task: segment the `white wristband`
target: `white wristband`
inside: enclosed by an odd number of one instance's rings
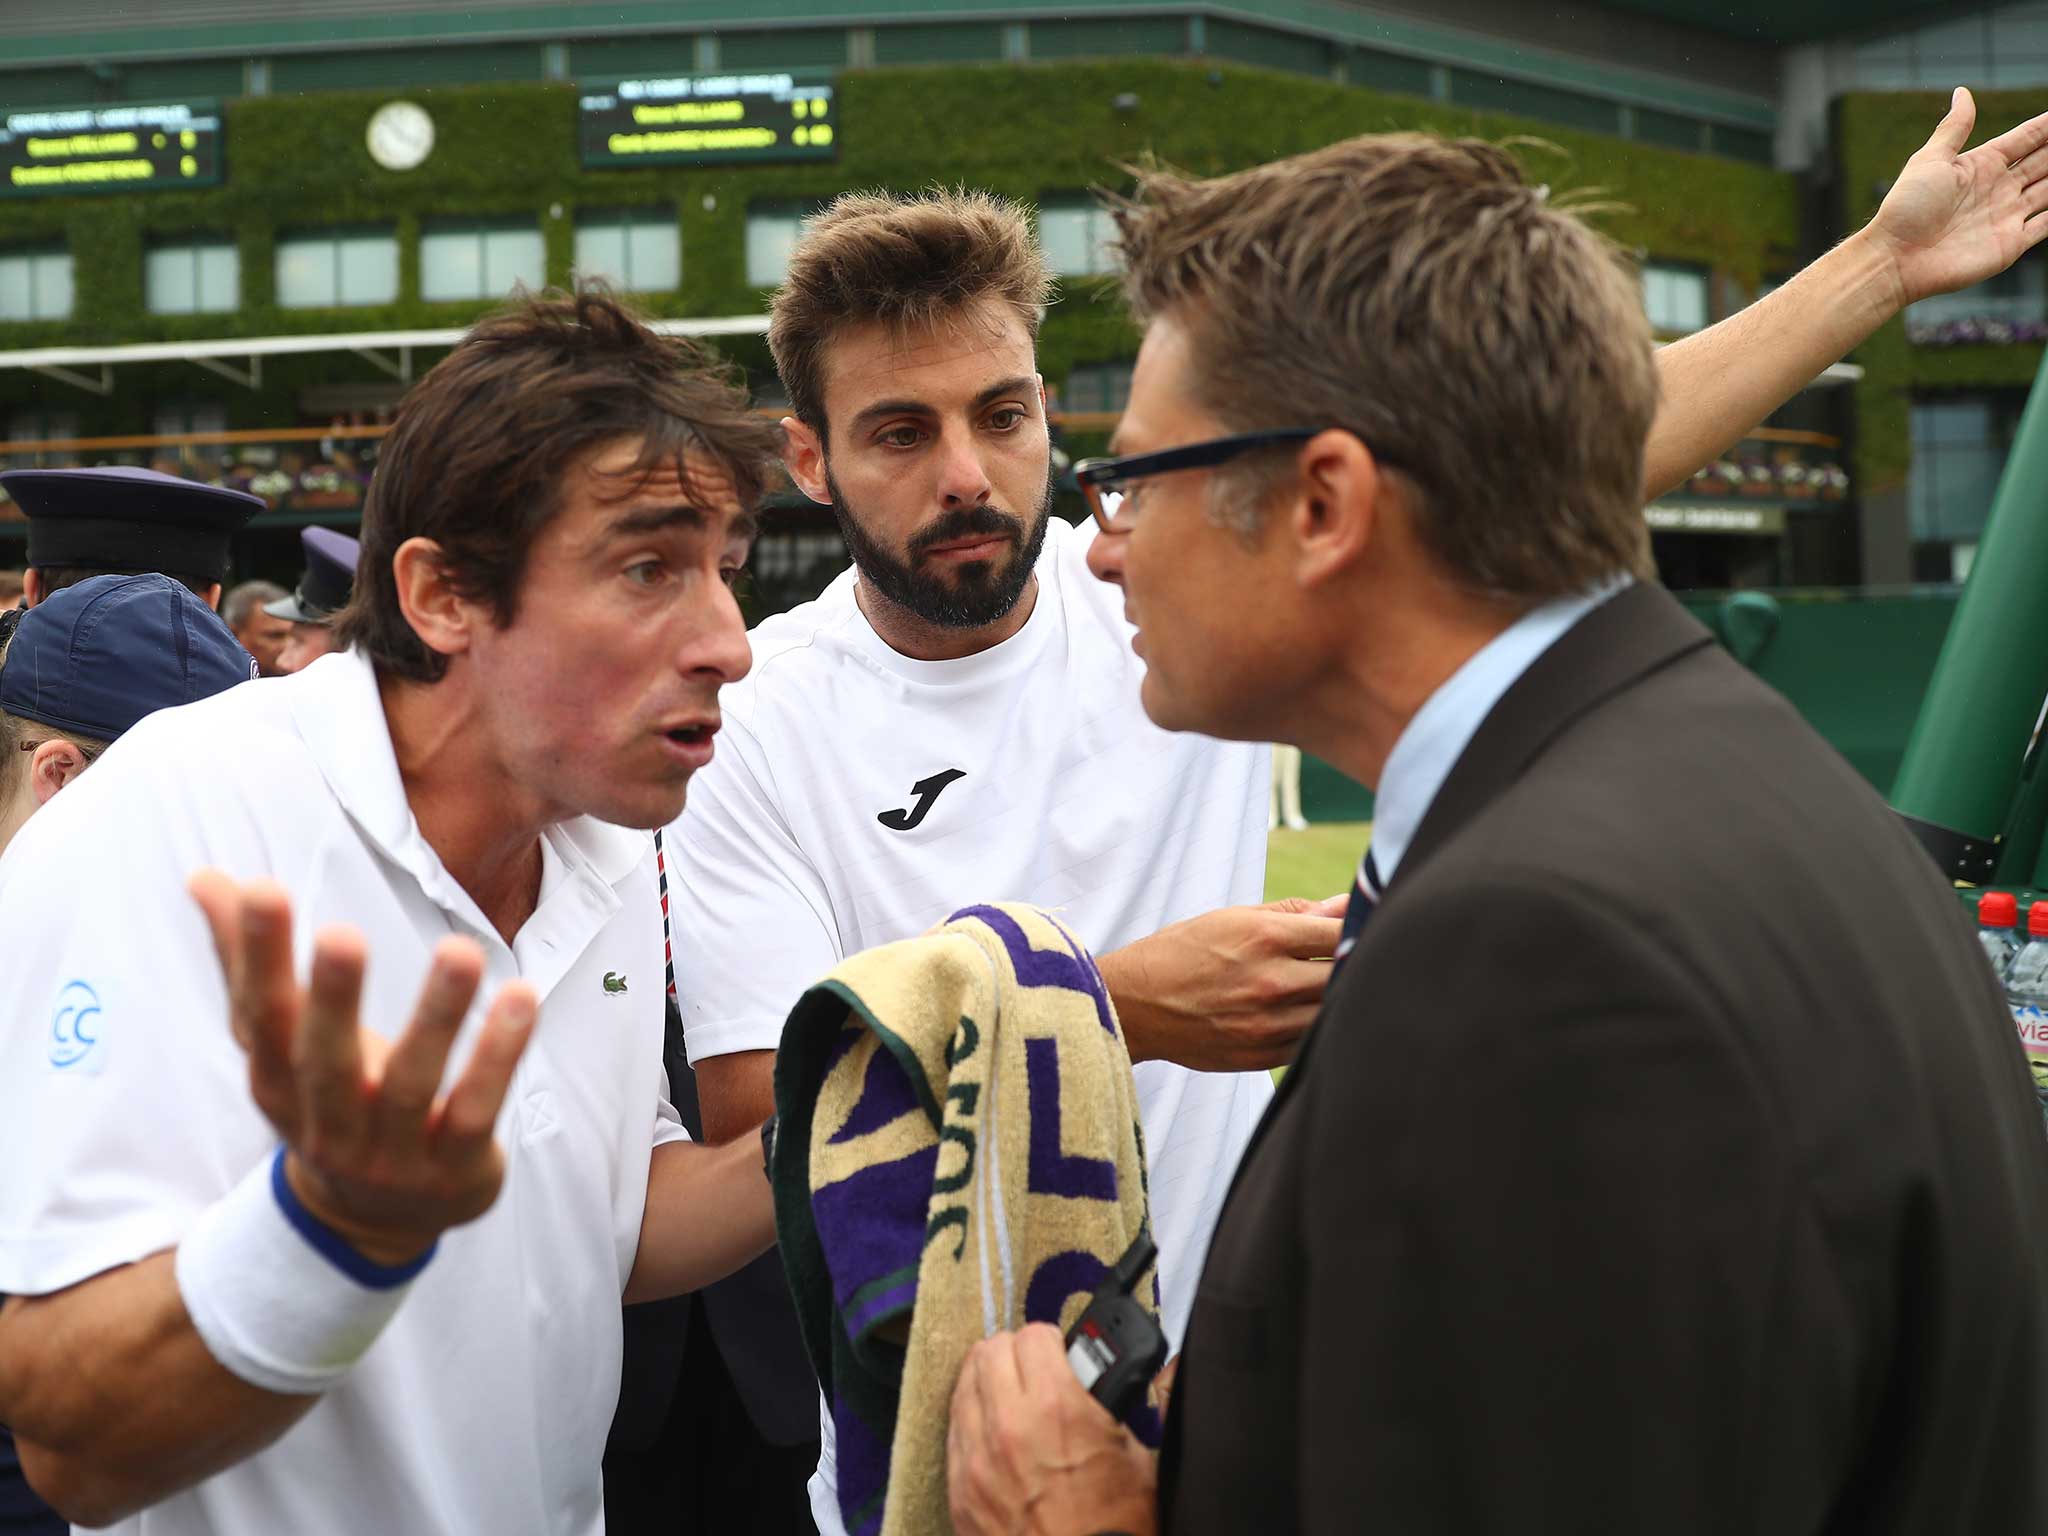
[[[260,1388],[287,1394],[317,1394],[336,1384],[377,1339],[435,1250],[406,1265],[388,1268],[366,1259],[299,1202],[284,1174],[285,1151],[282,1147],[221,1200],[204,1211],[175,1251],[175,1277],[194,1327],[215,1359],[232,1374]]]

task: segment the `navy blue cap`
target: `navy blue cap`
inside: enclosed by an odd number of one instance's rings
[[[256,675],[256,665],[218,615],[179,583],[159,574],[94,577],[65,589],[21,615],[0,664],[0,711],[94,740],[112,741],[149,713],[209,697]]]
[[[348,602],[360,551],[359,542],[354,538],[327,528],[307,527],[300,532],[307,565],[297,588],[290,596],[262,605],[265,613],[297,623],[325,624]]]
[[[115,466],[74,469],[12,470],[0,475],[0,485],[18,504],[29,521],[26,562],[30,567],[81,567],[104,571],[161,572],[211,583],[226,579],[230,537],[268,504],[250,493],[204,484],[141,468]]]

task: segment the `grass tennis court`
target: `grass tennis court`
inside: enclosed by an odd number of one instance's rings
[[[1318,823],[1299,833],[1280,828],[1270,834],[1265,893],[1267,901],[1291,897],[1320,898],[1348,893],[1370,833],[1370,822]]]

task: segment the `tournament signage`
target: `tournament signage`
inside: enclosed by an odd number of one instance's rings
[[[622,81],[607,91],[584,94],[579,101],[579,128],[582,162],[587,168],[648,164],[714,164],[756,161],[830,159],[837,151],[837,125],[833,87],[828,83],[806,83],[789,74],[704,76]]]
[[[1735,535],[1776,536],[1785,533],[1787,512],[1782,504],[1682,505],[1655,503],[1645,509],[1646,520],[1653,531]]]
[[[91,191],[147,191],[213,185],[222,180],[222,130],[218,104],[209,100],[151,104],[27,110],[0,115],[0,195],[68,194]]]

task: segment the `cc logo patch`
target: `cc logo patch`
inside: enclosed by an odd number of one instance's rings
[[[49,1057],[50,1065],[59,1070],[73,1069],[90,1057],[99,1043],[101,1004],[97,992],[82,980],[72,980],[60,992],[52,1021]]]

